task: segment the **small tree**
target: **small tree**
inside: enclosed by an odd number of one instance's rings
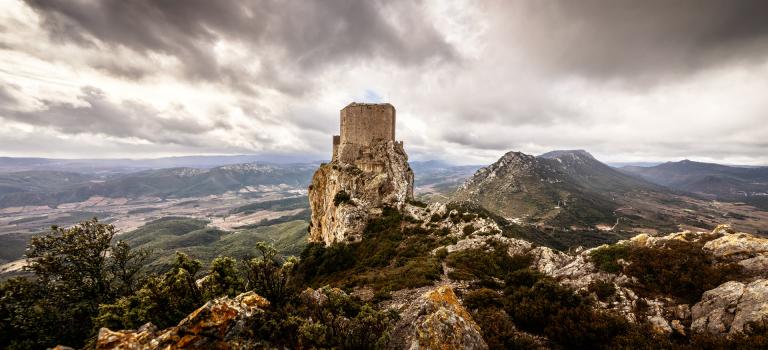
[[[161,328],[169,327],[177,323],[188,314],[201,305],[204,299],[201,291],[196,282],[196,276],[201,267],[200,261],[189,258],[186,254],[177,252],[175,261],[170,270],[159,276],[151,276],[145,280],[143,286],[131,295],[120,298],[113,303],[101,305],[96,322],[96,326],[117,329],[136,328],[144,323],[151,322]]]
[[[287,299],[288,293],[288,284],[289,278],[297,262],[296,257],[291,257],[283,261],[274,247],[264,242],[258,242],[256,247],[262,256],[245,261],[246,269],[247,289],[252,289],[272,302],[277,305],[281,304]]]
[[[233,297],[245,290],[245,282],[238,272],[235,259],[228,257],[218,257],[213,260],[210,273],[203,281],[202,286],[204,293],[205,299],[211,299],[223,296]]]

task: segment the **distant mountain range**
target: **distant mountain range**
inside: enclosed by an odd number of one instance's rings
[[[751,188],[756,192],[762,189],[764,169],[720,166],[707,167],[682,161],[682,169],[666,164],[648,168],[631,167],[620,170],[608,166],[582,150],[564,150],[534,156],[516,152],[508,152],[496,162],[479,170],[462,184],[450,197],[451,201],[475,203],[515,223],[532,224],[553,232],[562,230],[582,233],[571,237],[553,237],[565,245],[584,244],[586,239],[598,242],[611,234],[628,237],[640,232],[672,232],[684,229],[707,230],[721,223],[730,223],[750,232],[765,232],[768,227],[764,212],[756,212],[754,208],[733,203],[713,203],[689,192],[702,193],[719,193],[723,200],[739,199],[739,193],[732,188]],[[629,171],[648,171],[645,177]],[[758,193],[748,198],[766,199]],[[661,172],[669,168],[677,169],[675,173]],[[595,235],[595,231],[602,231],[603,236]],[[726,182],[727,186],[714,186]],[[592,235],[584,239],[583,234]]]
[[[285,184],[294,187],[307,187],[317,164],[288,164],[284,165],[272,164],[248,163],[246,164],[228,165],[208,169],[190,168],[175,168],[143,171],[132,173],[109,175],[98,175],[56,171],[28,171],[0,174],[0,208],[7,207],[37,205],[55,206],[62,203],[77,202],[96,196],[115,198],[121,197],[134,198],[143,196],[168,197],[178,198],[219,194],[229,191],[236,191],[251,186],[269,186]]]
[[[188,167],[193,168],[212,168],[221,166],[248,163],[288,164],[299,163],[320,163],[320,161],[305,157],[277,155],[228,155],[224,156],[187,156],[146,159],[68,159],[0,157],[0,173],[5,172],[33,171],[37,170],[52,171],[62,171],[79,173],[102,174],[135,172],[147,170]]]
[[[676,162],[669,162],[655,166],[649,167],[628,166],[620,168],[620,171],[666,187],[699,195],[706,198],[727,201],[743,202],[764,209],[768,209],[768,167],[740,167],[698,162],[687,160]]]

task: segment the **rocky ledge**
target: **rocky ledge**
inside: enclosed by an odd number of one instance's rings
[[[96,350],[178,349],[253,349],[257,344],[252,344],[248,338],[240,336],[244,329],[245,320],[260,312],[270,304],[267,300],[253,292],[246,292],[234,298],[223,297],[210,301],[189,315],[176,326],[160,331],[151,323],[146,324],[136,330],[113,331],[103,327],[99,332],[96,344]]]
[[[381,213],[383,207],[388,206],[401,210],[413,196],[413,173],[408,163],[406,154],[401,143],[393,141],[381,141],[361,151],[361,156],[352,163],[346,163],[336,159],[329,163],[321,165],[314,175],[309,190],[309,198],[312,215],[310,226],[309,241],[322,242],[329,245],[335,242],[352,242],[361,240],[363,230],[371,217]]]

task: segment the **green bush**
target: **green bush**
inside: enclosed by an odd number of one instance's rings
[[[311,244],[305,249],[297,266],[297,278],[295,283],[319,286],[331,283],[349,287],[365,284],[377,289],[395,290],[405,288],[417,287],[432,284],[434,280],[439,279],[442,272],[440,261],[429,253],[434,249],[446,243],[429,234],[428,230],[407,223],[400,212],[392,208],[384,208],[382,215],[370,221],[362,233],[364,237],[360,242],[347,244],[334,244],[327,248],[321,245]]]
[[[470,249],[454,252],[448,255],[445,260],[446,264],[453,269],[452,278],[464,280],[478,279],[483,280],[490,280],[494,278],[500,279],[504,279],[508,273],[530,266],[531,261],[531,257],[527,255],[509,256],[506,249],[503,245],[498,244],[490,251],[486,251],[482,249]]]
[[[627,244],[615,244],[598,248],[590,252],[590,258],[597,268],[603,271],[611,273],[616,273],[621,272],[622,266],[618,261],[620,258],[625,260],[629,258],[630,250],[630,246]]]
[[[605,301],[612,297],[616,292],[616,289],[613,283],[604,281],[594,281],[588,285],[587,290],[596,294],[597,298],[602,301]]]
[[[435,256],[441,261],[443,261],[449,254],[446,248],[441,248],[435,252]]]
[[[350,194],[343,190],[342,190],[338,192],[337,192],[334,197],[333,202],[335,206],[338,206],[343,203],[350,202],[351,198]]]
[[[408,203],[415,206],[423,208],[425,208],[427,207],[427,203],[418,200],[412,199],[414,200],[409,200]]]
[[[638,291],[653,295],[660,294],[676,297],[685,303],[694,303],[699,300],[704,291],[712,289],[727,281],[740,278],[742,270],[738,264],[715,264],[712,256],[701,248],[704,243],[692,243],[673,240],[658,248],[640,247],[633,247],[630,252],[629,263],[625,270],[626,274],[637,278],[639,282]]]

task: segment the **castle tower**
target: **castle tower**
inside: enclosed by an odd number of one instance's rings
[[[396,110],[390,103],[379,104],[357,103],[353,102],[340,111],[340,134],[333,137],[333,159],[348,163],[352,163],[359,158],[364,149],[379,141],[395,141]]]

